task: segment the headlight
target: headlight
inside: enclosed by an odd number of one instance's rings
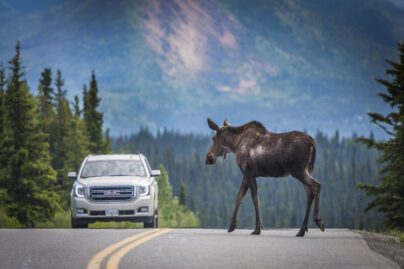
[[[74,191],[75,197],[84,197],[85,195],[85,190],[83,186],[79,184],[76,184],[74,187]]]
[[[139,186],[139,195],[141,196],[145,196],[150,194],[150,186],[148,185],[143,185]]]

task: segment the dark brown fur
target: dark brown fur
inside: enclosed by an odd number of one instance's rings
[[[303,236],[307,231],[307,226],[312,202],[315,201],[314,216],[314,221],[324,232],[324,225],[319,215],[319,201],[321,185],[312,175],[316,154],[316,145],[314,139],[310,136],[302,132],[295,131],[283,133],[274,133],[267,131],[265,127],[257,121],[253,121],[238,127],[229,126],[226,120],[221,128],[209,118],[207,123],[211,129],[216,131],[216,135],[213,138],[213,143],[209,149],[206,159],[206,164],[214,164],[217,157],[221,156],[225,157],[227,153],[232,152],[236,154],[236,160],[239,167],[244,176],[240,188],[236,201],[236,205],[228,232],[232,232],[236,227],[236,222],[238,210],[242,200],[247,190],[250,189],[255,209],[256,219],[256,227],[252,234],[260,234],[262,227],[260,217],[256,177],[282,177],[290,175],[294,177],[303,183],[306,193],[307,201],[305,218],[297,236]]]

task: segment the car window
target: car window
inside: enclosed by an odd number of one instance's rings
[[[87,161],[83,169],[81,176],[83,178],[94,177],[117,176],[134,176],[147,177],[146,172],[143,163],[139,160],[101,160],[97,161]]]

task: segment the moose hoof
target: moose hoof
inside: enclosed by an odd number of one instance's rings
[[[316,224],[320,229],[323,233],[325,229],[325,227],[324,223],[321,218],[317,219],[314,220]]]
[[[257,229],[257,228],[250,234],[253,235],[260,235],[261,231],[261,229]]]
[[[297,234],[296,233],[296,237],[304,237],[306,230],[305,228],[301,228]]]
[[[228,231],[229,233],[235,230],[236,226],[236,224],[230,224],[229,229],[228,227]]]

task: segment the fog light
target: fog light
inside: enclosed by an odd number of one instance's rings
[[[77,208],[77,213],[80,214],[86,214],[87,212],[87,210],[83,208]]]
[[[139,209],[138,207],[138,212],[148,212],[148,207],[140,207]]]

